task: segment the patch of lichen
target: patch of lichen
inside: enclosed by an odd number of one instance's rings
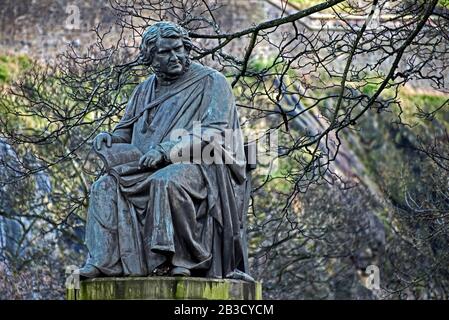
[[[128,300],[143,299],[201,299],[212,300],[257,299],[262,299],[262,288],[260,283],[235,282],[234,280],[223,280],[199,278],[180,278],[158,277],[156,278],[106,278],[84,281],[82,281],[79,290],[67,290],[66,298],[70,300],[107,300],[124,299]]]
[[[229,283],[221,283],[219,284],[212,283],[205,285],[202,289],[203,292],[202,296],[206,299],[219,300],[229,300],[230,298],[229,293],[230,291],[230,287]]]

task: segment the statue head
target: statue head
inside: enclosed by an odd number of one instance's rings
[[[190,63],[189,56],[190,51],[193,45],[186,30],[177,24],[170,22],[157,22],[146,29],[143,34],[140,49],[140,58],[143,64],[151,66],[157,76],[163,79],[173,79],[178,77],[184,73]]]

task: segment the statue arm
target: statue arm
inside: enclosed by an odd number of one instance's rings
[[[170,140],[172,141],[166,141],[159,144],[155,147],[156,150],[160,152],[163,156],[163,158],[166,163],[170,163],[171,162],[170,157],[170,153],[173,148],[179,141],[174,141]]]
[[[130,128],[120,128],[122,129],[115,130],[110,134],[112,138],[112,143],[131,143],[132,135],[132,129]]]
[[[123,122],[124,123],[134,116],[139,95],[140,95],[142,84],[139,84],[134,90],[129,100],[125,109],[125,113],[115,129],[110,133],[112,138],[112,143],[131,143],[132,138],[133,126],[132,124],[127,126],[122,126]]]

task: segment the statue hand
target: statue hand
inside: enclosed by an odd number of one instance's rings
[[[107,147],[111,147],[112,143],[112,137],[109,133],[103,132],[97,135],[94,140],[94,145],[97,150],[100,150],[103,142]]]
[[[140,167],[144,166],[149,168],[153,168],[155,167],[163,161],[163,155],[160,151],[153,149],[152,149],[142,156],[139,161],[139,165]]]

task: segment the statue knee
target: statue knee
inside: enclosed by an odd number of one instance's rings
[[[99,192],[114,192],[116,189],[116,184],[115,180],[112,176],[108,175],[104,175],[97,180],[92,184],[91,190],[91,194],[95,194]]]
[[[178,188],[179,184],[178,182],[179,178],[179,177],[174,176],[165,174],[155,174],[150,180],[151,187],[154,187],[172,189]]]

